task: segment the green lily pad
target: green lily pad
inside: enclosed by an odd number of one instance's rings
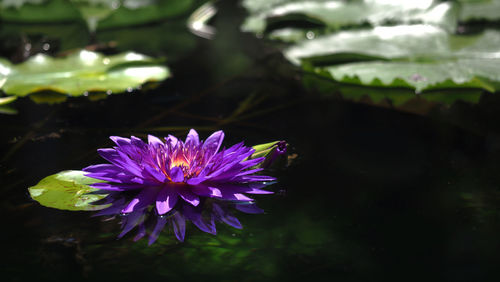
[[[429,0],[430,1],[396,1],[392,2],[381,0],[359,1],[274,1],[275,5],[269,4],[265,6],[259,1],[252,1],[248,0],[244,3],[253,13],[248,17],[242,26],[242,30],[261,34],[275,26],[281,27],[290,23],[301,22],[305,25],[321,25],[333,29],[368,24],[375,26],[387,23],[397,23],[401,24],[416,23],[422,23],[440,26],[450,31],[454,30],[456,26],[457,7],[454,3]],[[253,6],[251,2],[258,2]]]
[[[366,62],[346,64],[326,67],[321,70],[325,71],[334,79],[341,82],[360,84],[371,86],[381,86],[402,87],[415,89],[417,94],[425,90],[451,88],[480,88],[493,92],[498,89],[500,78],[500,59],[459,59],[461,60],[426,63],[404,62]]]
[[[461,4],[461,9],[459,18],[461,21],[482,20],[496,21],[500,20],[500,0],[460,0]]]
[[[347,31],[320,37],[299,43],[285,50],[285,56],[292,62],[296,64],[302,64],[306,69],[318,74],[326,76],[340,82],[372,86],[413,88],[417,92],[431,89],[460,88],[480,88],[492,92],[499,89],[500,77],[500,59],[497,54],[500,50],[500,32],[490,30],[476,36],[458,36],[450,35],[440,28],[426,25],[412,25],[410,26],[378,27],[373,29],[356,31]]]
[[[65,210],[80,211],[89,211],[102,209],[106,207],[102,205],[92,205],[91,203],[103,198],[107,195],[101,194],[88,194],[98,190],[89,186],[91,183],[104,182],[84,176],[84,171],[67,170],[47,177],[43,179],[36,185],[29,188],[29,192],[32,198],[44,206],[54,208]]]
[[[15,5],[10,5],[8,0],[8,4],[3,3],[0,7],[0,18],[5,22],[39,23],[69,22],[81,20],[81,16],[79,11],[70,1],[64,0],[46,0],[44,1],[20,1]]]
[[[0,7],[0,19],[6,22],[29,23],[55,23],[85,21],[88,26],[90,31],[94,31],[99,28],[112,28],[146,24],[174,17],[188,12],[194,6],[195,0],[174,1],[168,0],[129,0],[117,1],[95,0],[26,0],[14,3],[14,1],[4,1]]]
[[[112,56],[104,56],[98,53],[83,50],[62,58],[54,58],[41,54],[32,57],[27,61],[17,65],[13,65],[4,59],[0,59],[0,73],[1,89],[9,95],[24,96],[34,92],[47,91],[52,91],[67,94],[71,96],[79,96],[91,92],[121,93],[132,89],[150,81],[160,81],[166,79],[170,74],[168,68],[159,64],[153,59],[144,55],[130,52]]]
[[[134,0],[134,1],[129,0],[124,2],[124,4],[119,7],[98,23],[98,28],[100,29],[113,28],[127,26],[146,24],[173,17],[186,13],[194,6],[194,0],[173,1],[169,0],[143,1]],[[148,6],[141,2],[150,2]]]

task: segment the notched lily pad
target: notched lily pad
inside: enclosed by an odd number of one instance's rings
[[[0,87],[7,95],[25,96],[31,93],[45,91],[51,91],[76,96],[84,95],[89,92],[121,93],[138,87],[147,82],[155,82],[163,80],[169,77],[170,73],[167,67],[161,64],[157,60],[141,54],[129,52],[111,56],[105,56],[99,53],[82,50],[63,58],[53,58],[43,54],[39,54],[20,64],[14,65],[4,59],[0,59]]]
[[[468,21],[483,20],[496,21],[500,20],[500,0],[458,0],[461,4],[461,8],[459,20],[463,21]]]
[[[88,194],[98,190],[87,185],[104,181],[102,181],[84,176],[84,171],[67,170],[69,171],[63,171],[44,178],[36,185],[29,188],[29,192],[32,198],[44,206],[54,208],[65,210],[82,211],[101,210],[107,206],[90,204],[107,196],[103,194]]]
[[[421,23],[437,25],[451,31],[456,28],[456,8],[454,4],[448,2],[442,3],[433,0],[425,1],[414,1],[410,0],[402,1],[369,0],[361,1],[326,1],[322,0],[310,1],[299,1],[295,0],[279,1],[265,5],[259,4],[260,1],[250,0],[244,2],[244,6],[253,13],[248,17],[242,27],[243,31],[249,31],[259,34],[273,29],[292,25],[311,26],[322,25],[329,28],[338,29],[346,27],[359,26],[367,24],[375,26],[387,23],[397,23],[401,24],[416,23]]]
[[[338,82],[383,87],[399,87],[415,89],[417,93],[427,90],[461,88],[478,88],[493,92],[499,89],[500,81],[500,61],[497,54],[500,49],[500,33],[492,30],[487,31],[480,35],[472,36],[456,36],[448,34],[438,27],[418,25],[408,26],[378,27],[373,29],[356,31],[347,31],[320,37],[294,45],[285,51],[285,56],[293,63],[300,64],[307,70],[332,79]]]

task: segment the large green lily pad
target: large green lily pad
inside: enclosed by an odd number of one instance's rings
[[[69,170],[60,172],[42,179],[38,184],[29,188],[29,192],[32,198],[44,206],[54,208],[65,210],[80,211],[88,211],[97,210],[107,207],[100,205],[92,205],[91,203],[103,198],[107,195],[101,194],[88,194],[98,190],[89,186],[91,183],[104,182],[84,176],[84,171]]]
[[[253,13],[248,17],[242,27],[243,30],[260,34],[276,26],[280,27],[292,22],[301,22],[305,25],[321,25],[333,29],[368,24],[375,26],[387,23],[397,23],[401,24],[412,23],[423,23],[441,26],[451,31],[455,29],[456,25],[457,8],[455,4],[450,2],[442,3],[434,0],[422,1],[405,0],[401,1],[372,0],[358,1],[298,1],[294,0],[288,1],[272,1],[266,5],[260,1],[253,1],[249,0],[244,2],[244,6]]]
[[[496,21],[500,20],[500,0],[460,0],[461,4],[461,9],[459,19],[462,21],[481,20],[485,20]]]
[[[62,58],[54,58],[41,54],[32,57],[27,61],[18,65],[14,65],[4,59],[0,59],[0,88],[9,95],[24,96],[34,92],[47,91],[53,91],[74,96],[79,96],[91,92],[120,93],[137,87],[149,81],[160,81],[166,79],[170,74],[168,68],[158,63],[152,58],[137,53],[129,52],[112,56],[105,56],[99,53],[83,50]]]
[[[480,88],[492,92],[498,89],[500,81],[500,59],[497,54],[500,50],[500,32],[491,30],[477,36],[458,36],[450,35],[440,28],[426,25],[413,25],[409,26],[379,27],[373,29],[341,32],[301,42],[285,50],[285,56],[295,64],[302,64],[306,69],[319,74],[326,75],[337,81],[342,82],[372,86],[407,87],[412,88],[419,92],[430,89],[438,89],[462,87],[467,88]]]

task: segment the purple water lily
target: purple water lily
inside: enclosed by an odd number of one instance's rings
[[[99,154],[110,163],[90,166],[83,169],[88,177],[108,181],[104,183],[95,183],[90,186],[101,190],[119,192],[137,190],[136,195],[129,201],[120,207],[120,212],[128,214],[141,211],[154,204],[158,215],[163,215],[178,206],[188,205],[194,207],[198,206],[202,197],[207,197],[244,203],[253,200],[244,194],[269,194],[273,192],[260,189],[268,184],[264,182],[276,180],[272,177],[256,174],[263,169],[257,167],[265,158],[249,158],[255,150],[246,146],[241,142],[229,148],[220,149],[224,136],[222,131],[215,132],[204,141],[200,141],[198,134],[195,130],[191,129],[184,142],[171,135],[162,140],[149,134],[147,143],[133,136],[129,139],[115,136],[110,137],[116,144],[114,148],[98,149]]]

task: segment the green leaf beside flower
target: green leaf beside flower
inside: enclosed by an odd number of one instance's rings
[[[104,181],[91,178],[85,176],[83,171],[67,170],[69,171],[62,171],[44,178],[36,185],[29,188],[29,192],[32,198],[44,206],[54,208],[65,210],[80,211],[86,211],[99,210],[108,207],[101,205],[92,205],[91,203],[101,199],[105,197],[105,194],[88,194],[98,190],[89,186],[91,184]]]

